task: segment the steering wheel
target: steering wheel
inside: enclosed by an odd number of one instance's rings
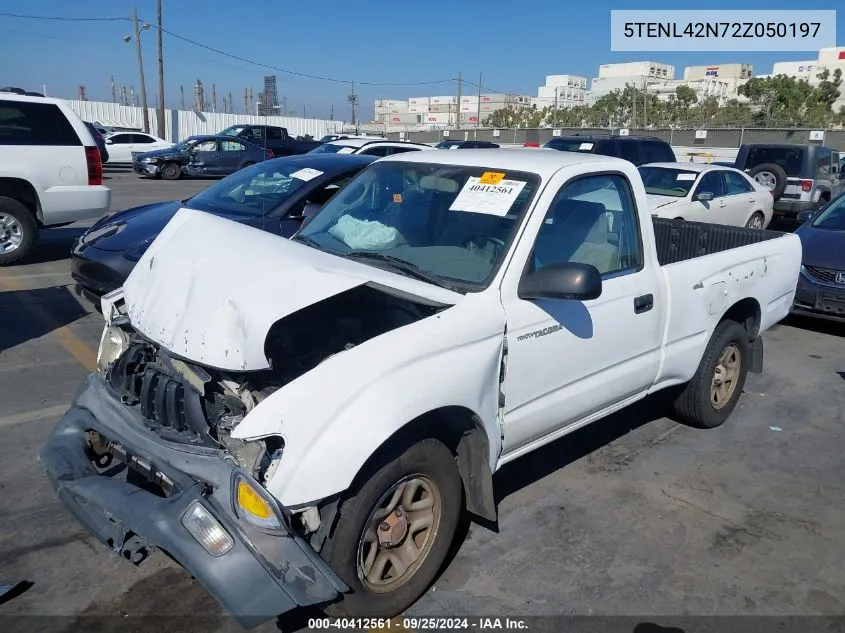
[[[505,247],[505,242],[501,239],[488,236],[481,234],[475,234],[470,236],[463,242],[462,246],[468,250],[470,250],[486,248],[489,243],[493,243],[494,247],[491,257],[491,261],[495,261],[504,249]]]

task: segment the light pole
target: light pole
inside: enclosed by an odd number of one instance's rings
[[[141,103],[143,119],[143,129],[145,133],[149,133],[149,118],[148,114],[145,83],[140,35],[140,31],[150,29],[152,24],[146,23],[139,25],[137,7],[134,10],[134,35],[128,35],[123,38],[124,42],[129,43],[134,36],[136,44],[137,58],[139,67],[140,81]]]
[[[158,84],[159,100],[157,114],[157,120],[158,136],[163,139],[166,138],[165,128],[166,124],[164,88],[164,76],[162,32],[162,0],[158,0],[157,5],[157,42],[158,64]]]

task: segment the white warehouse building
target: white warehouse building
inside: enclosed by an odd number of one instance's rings
[[[623,90],[628,86],[643,90],[650,84],[674,80],[676,68],[672,65],[648,61],[615,64],[604,64],[599,67],[599,76],[592,79],[588,102],[593,103],[602,96],[616,90]]]
[[[587,78],[574,75],[550,75],[545,77],[545,85],[538,87],[537,98],[532,100],[532,104],[538,108],[553,107],[564,108],[585,105],[587,101]]]
[[[832,74],[838,69],[842,71],[844,82],[845,80],[845,47],[831,47],[821,49],[816,60],[778,62],[773,64],[772,73],[767,75],[757,75],[761,78],[783,75],[805,80],[812,86],[817,86],[819,82],[817,75],[826,69]],[[833,110],[838,111],[841,107],[845,107],[845,90],[840,89],[842,93],[839,100],[833,104]]]

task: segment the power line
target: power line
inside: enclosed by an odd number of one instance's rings
[[[328,77],[295,71],[267,64],[246,58],[215,48],[162,28],[162,32],[180,40],[229,58],[285,74],[306,78],[337,83],[352,84],[352,80]],[[7,17],[27,19],[62,21],[132,21],[134,18],[124,17],[96,18],[80,18],[45,16],[0,12],[0,17]],[[357,81],[358,85],[377,86],[417,86],[441,84],[455,82],[455,78],[431,81],[413,82],[375,82]]]

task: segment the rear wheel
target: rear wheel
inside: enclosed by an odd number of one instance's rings
[[[38,226],[33,214],[27,207],[17,200],[6,197],[0,197],[0,265],[7,265],[18,261],[26,255],[34,246],[38,237]]]
[[[167,163],[163,165],[160,171],[162,178],[166,180],[176,180],[181,178],[181,169],[179,165],[175,163]]]
[[[746,228],[751,228],[761,230],[764,228],[764,222],[765,220],[763,214],[756,212],[749,218],[746,224]]]
[[[742,392],[747,374],[750,355],[750,345],[746,329],[735,321],[721,321],[716,328],[706,348],[699,366],[694,376],[673,403],[674,412],[683,422],[702,428],[714,428],[720,425],[728,418],[735,407]]]
[[[341,507],[337,525],[321,554],[352,591],[341,602],[327,606],[326,611],[334,615],[392,617],[407,609],[425,592],[443,563],[453,539],[462,509],[462,489],[454,455],[441,441],[428,438],[386,458],[382,463]]]

